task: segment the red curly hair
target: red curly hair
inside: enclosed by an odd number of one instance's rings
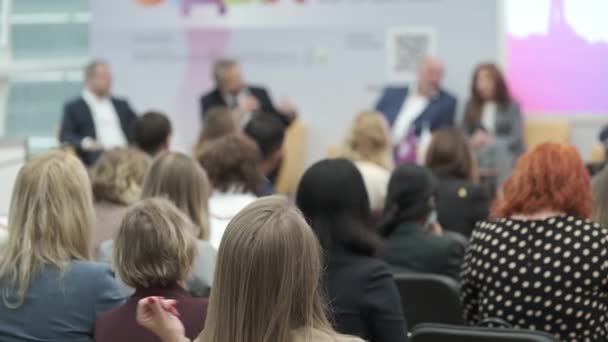
[[[579,218],[590,218],[592,210],[591,178],[581,158],[576,149],[569,145],[552,143],[545,143],[536,147],[522,156],[518,162],[512,175],[504,184],[502,188],[502,198],[496,202],[492,210],[492,215],[496,217],[509,217],[515,214],[532,214],[545,210],[558,211]]]

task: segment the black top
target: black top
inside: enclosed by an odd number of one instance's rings
[[[61,143],[73,146],[85,164],[92,165],[101,154],[98,152],[86,152],[81,149],[83,138],[90,137],[96,140],[97,136],[96,129],[91,110],[85,100],[81,97],[67,103],[64,107],[63,116],[59,135]],[[130,144],[132,141],[132,126],[137,117],[127,101],[117,98],[112,97],[111,101],[118,117],[122,131],[126,139]]]
[[[477,222],[488,218],[490,199],[485,190],[479,186],[469,181],[451,177],[443,177],[439,176],[435,199],[438,215],[438,219],[444,229],[459,233],[468,238],[471,234]]]
[[[288,125],[291,121],[289,114],[280,112],[274,105],[267,90],[263,87],[249,86],[247,88],[250,94],[257,99],[260,105],[259,112],[274,114],[277,114]],[[200,105],[201,115],[203,118],[207,111],[215,107],[227,107],[227,104],[221,92],[217,87],[211,91],[203,95],[200,100]]]
[[[548,219],[527,221],[506,219],[480,222],[473,233],[471,243],[465,257],[462,275],[462,295],[466,319],[473,324],[488,318],[500,318],[519,328],[545,331],[565,341],[598,341],[608,336],[606,314],[608,307],[608,232],[591,221],[562,216]]]
[[[464,255],[466,243],[466,239],[456,234],[446,232],[443,236],[438,236],[429,232],[420,224],[413,222],[405,222],[398,225],[385,242],[385,246],[384,258],[396,273],[413,272],[438,274],[450,277],[454,279],[458,279]]]
[[[365,256],[359,256],[346,251],[332,252],[326,273],[325,285],[336,329],[341,333],[358,336],[370,342],[398,342],[407,340],[406,334],[407,328],[401,305],[400,297],[394,279],[387,266],[382,260]]]

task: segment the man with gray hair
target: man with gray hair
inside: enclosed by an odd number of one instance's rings
[[[215,64],[213,70],[213,75],[216,88],[204,95],[200,98],[201,111],[203,118],[207,111],[215,107],[226,107],[231,110],[237,121],[244,126],[253,114],[261,112],[278,115],[288,125],[296,115],[296,110],[290,103],[286,102],[281,103],[278,107],[274,106],[269,94],[267,90],[263,87],[247,85],[244,80],[240,66],[236,60],[228,59],[220,59]]]
[[[127,101],[111,96],[112,77],[110,67],[104,60],[94,60],[85,67],[85,87],[81,96],[65,104],[60,132],[60,143],[74,147],[80,157],[86,165],[92,165],[105,149],[128,145],[131,141],[131,126],[137,117]]]

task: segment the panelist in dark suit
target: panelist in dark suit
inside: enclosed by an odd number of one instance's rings
[[[127,101],[113,97],[111,93],[112,77],[109,65],[103,61],[97,60],[90,63],[85,69],[85,88],[81,96],[67,103],[64,108],[60,132],[60,140],[62,144],[73,146],[85,164],[92,165],[98,158],[104,149],[120,146],[127,146],[131,141],[131,126],[137,117]]]
[[[203,117],[208,110],[214,107],[226,107],[230,109],[237,120],[241,125],[245,125],[253,113],[261,112],[279,115],[285,123],[290,123],[296,115],[296,111],[294,107],[287,102],[282,103],[277,107],[275,107],[267,90],[262,87],[247,85],[244,80],[241,69],[237,61],[226,59],[221,59],[215,63],[213,73],[216,87],[208,93],[202,96],[200,100],[201,112]]]
[[[391,127],[391,136],[394,146],[400,145],[404,140],[409,139],[417,140],[426,130],[433,131],[441,128],[453,126],[455,118],[457,102],[456,98],[445,91],[441,87],[441,82],[443,78],[444,70],[442,62],[436,58],[428,57],[421,64],[415,84],[408,87],[386,87],[375,109],[384,114]]]

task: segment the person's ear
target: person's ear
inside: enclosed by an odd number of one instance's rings
[[[171,145],[172,137],[172,135],[168,135],[166,139],[165,138],[164,146],[165,150],[169,150]]]

